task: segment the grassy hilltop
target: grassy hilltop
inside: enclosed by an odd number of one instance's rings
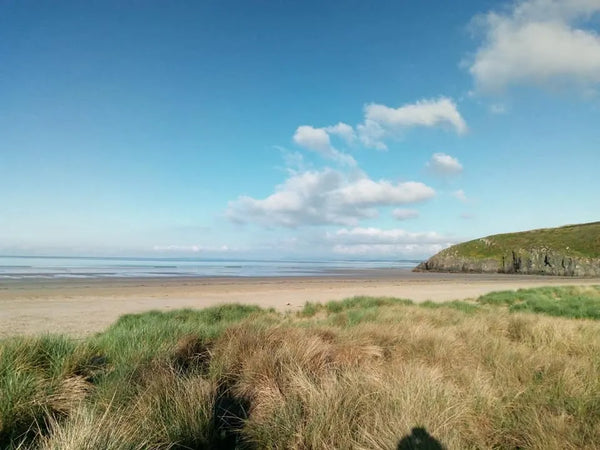
[[[600,287],[532,289],[488,294],[474,301],[414,304],[408,300],[360,297],[324,305],[309,304],[297,314],[283,314],[248,306],[231,305],[195,311],[153,312],[123,317],[102,333],[78,340],[62,336],[17,337],[0,341],[0,448],[57,450],[110,449],[292,449],[527,448],[560,449],[598,448],[600,433]],[[430,447],[414,446],[424,440]]]
[[[600,222],[590,223],[512,233],[494,235],[458,244],[443,250],[419,266],[417,270],[472,272],[490,272],[596,276],[600,275]]]

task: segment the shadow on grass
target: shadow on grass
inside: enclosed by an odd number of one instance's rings
[[[233,395],[226,387],[222,386],[218,391],[213,409],[212,423],[214,430],[213,448],[225,450],[254,450],[256,446],[248,442],[244,442],[241,438],[241,431],[245,422],[248,418],[248,412],[250,408],[250,403],[245,399]]]
[[[411,434],[405,436],[398,442],[397,450],[445,450],[445,447],[436,439],[427,432],[425,428],[420,427],[416,427],[411,430]]]

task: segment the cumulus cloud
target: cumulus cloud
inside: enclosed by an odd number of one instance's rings
[[[460,189],[455,191],[450,194],[455,198],[463,202],[467,202],[468,199],[464,190]]]
[[[371,254],[388,255],[429,255],[437,252],[455,243],[453,240],[436,232],[410,232],[400,229],[387,229],[354,227],[356,228],[343,228],[327,235],[327,240],[332,243],[334,252],[349,255],[367,255]]]
[[[353,157],[336,149],[331,143],[330,134],[335,134],[346,140],[351,140],[354,132],[350,126],[343,123],[339,123],[333,127],[317,128],[307,125],[302,125],[297,128],[293,137],[294,142],[304,148],[315,152],[328,159],[350,166],[355,166],[356,162]]]
[[[380,124],[373,120],[369,119],[365,119],[364,123],[357,125],[357,130],[360,141],[365,147],[380,150],[387,150],[387,145],[382,141],[386,135],[386,131]]]
[[[406,182],[394,184],[385,180],[375,181],[368,178],[362,178],[346,185],[338,189],[336,193],[336,199],[344,204],[365,206],[378,205],[394,205],[412,203],[430,198],[435,194],[433,189],[420,182]]]
[[[458,159],[444,153],[436,153],[432,155],[430,160],[426,163],[426,167],[434,173],[441,175],[453,175],[461,173],[463,171],[463,167]]]
[[[588,86],[600,83],[600,36],[590,28],[580,28],[594,14],[600,12],[600,0],[529,0],[519,2],[507,13],[491,12],[476,19],[475,24],[483,28],[485,35],[484,43],[477,51],[469,69],[479,90],[484,91],[499,91],[510,85],[519,84],[542,85],[568,82],[583,86]]]
[[[397,208],[392,211],[392,215],[395,219],[400,220],[406,220],[419,217],[419,213],[417,210],[409,209],[405,209]]]
[[[358,136],[362,144],[367,147],[383,150],[387,148],[383,139],[389,136],[394,136],[409,128],[418,127],[428,127],[447,126],[455,130],[459,135],[467,132],[467,126],[456,105],[451,99],[444,97],[437,99],[424,99],[412,104],[408,104],[395,108],[380,104],[369,104],[365,106],[365,118],[363,123],[357,126]]]
[[[354,129],[349,125],[340,121],[339,123],[333,126],[325,127],[324,129],[327,133],[339,136],[341,138],[349,145],[353,144],[356,140],[356,135]]]
[[[466,131],[466,125],[458,111],[455,104],[451,99],[442,97],[436,100],[421,100],[413,104],[409,104],[396,108],[391,108],[387,106],[378,104],[371,104],[366,106],[365,111],[366,119],[374,121],[385,127],[393,128],[398,127],[404,128],[418,126],[431,127],[446,123],[452,126],[460,133]]]
[[[375,181],[360,172],[350,176],[337,170],[327,168],[319,171],[308,171],[291,175],[283,184],[277,186],[274,193],[263,199],[257,199],[247,196],[242,196],[228,204],[227,215],[232,221],[240,223],[253,222],[269,226],[276,225],[288,227],[296,227],[302,225],[318,225],[329,224],[356,225],[359,220],[377,216],[377,208],[381,206],[410,204],[427,200],[435,195],[434,189],[420,182],[412,182],[392,183],[386,180]]]

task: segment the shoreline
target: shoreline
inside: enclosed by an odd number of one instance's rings
[[[571,285],[600,285],[600,278],[586,278],[528,275],[432,273],[413,272],[408,269],[362,269],[345,271],[336,274],[300,276],[256,277],[173,277],[22,279],[0,280],[0,337],[56,332],[79,336],[100,331],[124,314],[155,310],[165,311],[183,308],[201,308],[227,303],[241,303],[252,304],[267,308],[272,307],[280,311],[297,311],[307,302],[325,302],[359,295],[407,298],[417,302],[429,300],[437,302],[473,298],[492,291],[544,286]]]

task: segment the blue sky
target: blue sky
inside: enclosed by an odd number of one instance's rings
[[[599,220],[600,207],[600,0],[530,0],[517,2],[279,2],[168,2],[148,1],[60,2],[0,1],[0,254],[45,254],[258,257],[423,258],[454,242],[489,234]]]

